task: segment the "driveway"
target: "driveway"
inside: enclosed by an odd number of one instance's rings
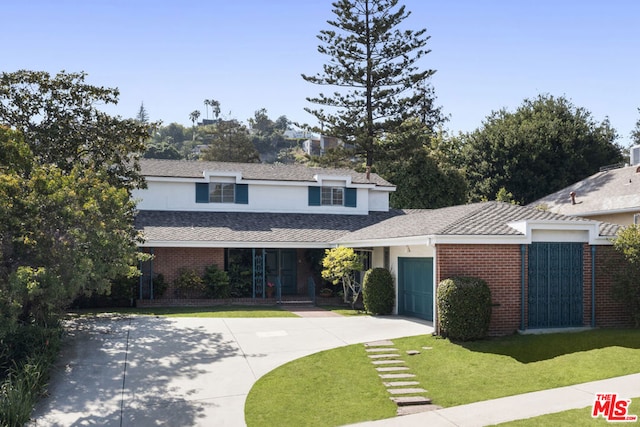
[[[40,402],[34,412],[32,426],[244,426],[244,404],[248,393],[256,380],[266,373],[287,362],[317,352],[346,345],[383,339],[433,333],[431,325],[418,320],[399,317],[371,317],[367,316],[333,317],[218,319],[103,316],[75,320],[68,325],[69,335],[64,350],[52,376],[49,388],[49,396]]]

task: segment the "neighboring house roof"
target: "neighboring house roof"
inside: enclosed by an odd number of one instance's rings
[[[331,176],[350,176],[353,184],[373,184],[377,186],[394,188],[395,186],[372,172],[368,180],[365,173],[359,173],[349,169],[318,168],[295,164],[274,164],[190,161],[151,159],[140,159],[141,174],[147,177],[203,178],[205,172],[239,172],[244,180],[295,181],[316,182],[315,175]]]
[[[140,211],[136,219],[136,227],[142,231],[150,245],[187,243],[194,244],[218,244],[223,245],[248,243],[255,244],[304,244],[321,246],[338,243],[430,236],[523,236],[523,232],[512,225],[518,221],[555,222],[588,226],[598,223],[581,218],[569,217],[546,211],[498,202],[484,202],[429,210],[392,210],[388,212],[372,212],[365,216],[321,214],[293,214],[204,212]],[[601,223],[599,227],[599,237],[613,237],[619,226]]]
[[[567,223],[592,223],[588,219],[570,217],[529,207],[520,206],[499,202],[484,202],[430,210],[406,210],[403,215],[396,216],[357,231],[343,237],[339,241],[353,241],[396,238],[418,236],[510,236],[524,235],[521,231],[509,225],[521,221],[561,221]],[[601,223],[599,229],[600,236],[613,236],[619,227],[612,224]]]
[[[536,201],[529,206],[544,206],[548,210],[566,215],[591,215],[607,213],[619,213],[636,211],[640,209],[640,167],[636,165],[599,172],[585,179]],[[573,204],[570,196],[570,192],[575,192],[576,203]]]

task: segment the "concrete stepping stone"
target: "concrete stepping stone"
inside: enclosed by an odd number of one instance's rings
[[[420,385],[418,381],[394,381],[390,382],[383,382],[384,387],[404,387],[416,385]]]
[[[406,363],[402,360],[373,360],[371,363],[375,365],[394,364],[402,364]]]
[[[389,340],[382,340],[378,341],[370,342],[364,344],[366,348],[367,347],[372,347],[389,346],[393,346],[393,342]]]
[[[405,388],[392,389],[390,388],[386,390],[392,395],[407,394],[424,393],[428,391],[424,389],[415,387],[417,388]]]
[[[426,347],[422,347],[422,349],[427,350],[431,350],[434,348],[432,347],[424,346]]]
[[[415,374],[405,373],[391,373],[389,374],[379,374],[380,378],[383,379],[400,379],[411,378],[415,378]]]
[[[372,348],[368,348],[367,347],[366,352],[372,353],[383,352],[391,352],[398,351],[397,348],[378,347],[374,347]]]
[[[374,359],[385,358],[400,357],[400,355],[398,354],[388,353],[390,354],[376,354],[368,355],[369,358]]]
[[[408,367],[400,366],[396,366],[392,367],[379,367],[375,369],[379,372],[387,372],[400,371],[409,370],[409,368]]]
[[[420,353],[419,351],[415,350],[408,350],[406,351],[407,355],[413,356],[414,355],[419,355]]]
[[[390,399],[395,402],[399,406],[423,405],[427,405],[431,403],[431,399],[421,396],[405,396],[401,397],[391,397]]]

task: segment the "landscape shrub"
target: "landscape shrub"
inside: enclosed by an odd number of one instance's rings
[[[229,298],[231,295],[230,281],[227,272],[218,268],[216,265],[212,265],[206,268],[203,280],[206,287],[206,293],[208,297],[215,298]]]
[[[454,277],[441,281],[437,289],[437,306],[440,329],[440,335],[447,337],[454,340],[466,341],[480,339],[486,337],[488,332],[491,314],[491,291],[486,282],[482,279],[470,277]]]
[[[22,325],[14,333],[8,334],[0,344],[0,353],[6,358],[0,364],[0,426],[23,426],[28,422],[34,405],[43,392],[49,377],[50,369],[56,358],[60,347],[62,330],[58,325],[47,328],[35,325]]]
[[[363,301],[365,310],[372,314],[390,314],[393,310],[395,299],[395,293],[393,277],[388,269],[384,268],[375,268],[368,270],[365,274],[363,282]]]
[[[206,295],[207,289],[202,277],[194,270],[185,268],[181,268],[178,272],[178,276],[174,281],[174,290],[176,298],[201,298]]]

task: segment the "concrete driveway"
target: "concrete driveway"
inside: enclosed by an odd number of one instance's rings
[[[366,316],[242,319],[159,318],[144,316],[104,316],[74,320],[69,325],[69,337],[49,385],[49,396],[40,402],[33,413],[34,426],[244,426],[244,404],[248,393],[256,380],[266,373],[287,362],[319,351],[362,342],[432,333],[431,325],[418,320],[399,317],[372,317]]]

